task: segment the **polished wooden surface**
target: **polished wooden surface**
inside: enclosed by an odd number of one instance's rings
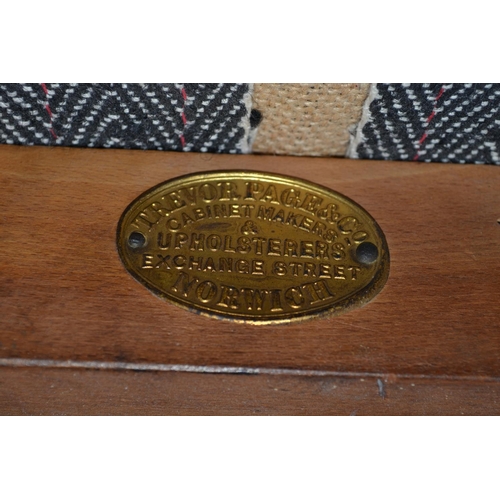
[[[370,377],[277,375],[239,375],[174,372],[152,372],[91,370],[31,367],[27,368],[9,368],[0,369],[0,414],[19,415],[222,415],[343,415],[348,416],[383,415],[500,415],[500,383],[489,380],[442,380],[388,377],[389,379]]]
[[[431,164],[258,156],[209,155],[155,152],[0,146],[1,199],[0,234],[3,249],[0,264],[0,358],[7,360],[68,360],[250,368],[313,370],[346,376],[352,385],[353,376],[425,377],[425,384],[462,384],[478,388],[476,405],[467,406],[467,412],[496,408],[492,394],[500,379],[500,229],[499,218],[500,168],[491,166]],[[121,264],[115,248],[116,225],[123,210],[139,194],[156,184],[181,174],[220,169],[249,169],[293,175],[322,184],[354,199],[376,219],[386,235],[391,253],[391,272],[384,290],[367,306],[338,317],[289,325],[271,326],[242,325],[199,316],[158,299],[130,277]],[[26,396],[21,384],[12,382],[13,372],[20,380],[50,368],[24,368],[0,367],[0,383],[8,379],[14,400],[16,388]],[[220,375],[184,374],[201,385]],[[1,400],[0,413],[22,407],[5,403],[5,394]],[[430,397],[426,413],[438,412],[437,400]],[[113,370],[93,374],[96,379],[118,376]],[[193,411],[217,414],[218,399],[213,397],[213,408]],[[459,412],[459,404],[442,401],[453,412]],[[264,377],[292,377],[296,375],[268,374]],[[422,413],[422,406],[414,405],[414,413]],[[271,413],[280,413],[278,400]],[[326,402],[322,412],[334,411]],[[383,411],[374,403],[373,413]]]

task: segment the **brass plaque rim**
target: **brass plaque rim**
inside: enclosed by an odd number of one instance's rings
[[[337,316],[361,307],[372,301],[383,289],[389,277],[390,267],[390,253],[385,235],[374,217],[364,208],[349,197],[315,182],[294,176],[256,170],[221,169],[202,172],[189,173],[174,177],[161,182],[146,190],[127,205],[119,219],[116,232],[116,242],[118,254],[123,265],[129,274],[155,296],[159,297],[169,303],[188,311],[204,317],[225,321],[255,325],[279,325]],[[328,197],[334,197],[356,211],[366,214],[374,232],[381,243],[381,252],[377,272],[368,284],[333,304],[329,304],[310,310],[294,313],[289,317],[266,315],[266,318],[242,317],[241,313],[221,312],[203,309],[191,301],[174,296],[163,291],[146,279],[131,266],[127,265],[125,249],[126,245],[125,238],[124,223],[134,207],[140,206],[142,202],[151,198],[157,192],[161,191],[168,184],[169,189],[174,189],[183,183],[187,179],[194,183],[198,181],[206,181],[223,174],[245,180],[251,180],[260,181],[264,175],[266,181],[276,181],[290,183],[300,187],[308,189],[312,188]]]

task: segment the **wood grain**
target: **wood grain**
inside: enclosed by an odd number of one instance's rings
[[[242,156],[130,151],[0,146],[0,175],[2,188],[0,219],[1,258],[0,263],[0,358],[117,361],[150,363],[308,369],[331,371],[439,376],[500,377],[500,234],[498,194],[500,190],[499,167],[256,156]],[[278,326],[242,325],[201,317],[158,299],[130,277],[121,264],[115,248],[116,225],[123,210],[139,194],[156,184],[181,174],[219,169],[250,169],[292,175],[323,184],[354,199],[373,215],[386,234],[391,254],[391,275],[382,293],[366,307],[335,318]]]
[[[247,415],[344,415],[348,416],[377,415],[500,415],[500,381],[472,381],[434,380],[362,377],[251,375],[243,375],[86,370],[31,368],[0,368],[0,415]]]

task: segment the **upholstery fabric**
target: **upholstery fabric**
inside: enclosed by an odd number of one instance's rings
[[[359,158],[437,162],[500,164],[500,84],[375,84],[370,91],[356,135],[349,149],[349,156]]]
[[[6,144],[171,150],[176,151],[222,153],[256,153],[319,156],[345,156],[353,158],[434,162],[500,164],[500,84],[262,84],[56,84],[0,84],[0,143]]]
[[[127,148],[228,153],[249,152],[250,125],[250,86],[246,84],[0,84],[0,142],[8,144],[78,146],[82,147]]]

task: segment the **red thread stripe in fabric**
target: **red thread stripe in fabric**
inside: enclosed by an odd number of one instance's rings
[[[426,123],[428,124],[431,122],[435,115],[438,101],[442,96],[444,92],[444,84],[441,88],[434,101],[434,106],[432,111],[428,118],[427,117]],[[419,145],[416,152],[415,156],[413,157],[413,161],[414,161],[418,160],[420,152],[420,148],[421,144],[423,144],[426,139],[428,135],[425,131],[419,141]]]
[[[181,116],[185,131],[187,121],[185,113],[185,108],[187,99],[187,95],[184,86],[183,86],[181,90],[181,92],[183,100],[183,104]],[[184,149],[185,145],[185,143],[184,130],[180,137],[181,144],[183,149]]]
[[[45,108],[49,116],[50,122],[50,132],[54,139],[57,139],[57,136],[53,128],[52,118],[52,114],[49,103],[48,96],[48,90],[45,84],[46,83],[41,83],[41,85],[42,89],[45,94],[47,101],[45,105]]]

